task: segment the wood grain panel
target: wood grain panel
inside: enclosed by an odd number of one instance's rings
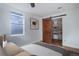
[[[52,42],[52,22],[51,18],[46,18],[44,19],[43,20],[43,42],[51,44]]]

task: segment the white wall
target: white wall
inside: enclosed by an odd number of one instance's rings
[[[64,12],[54,14],[47,16],[46,17],[53,16],[55,16],[63,14],[67,14],[67,16],[62,17],[62,24],[63,28],[62,26],[63,32],[63,46],[67,46],[77,48],[79,48],[79,6],[78,8],[79,5],[77,5],[73,8],[69,7],[71,8],[63,11]],[[45,17],[44,17],[44,18],[45,18]]]
[[[9,17],[7,17],[8,16],[8,13],[6,12],[7,10],[5,10],[5,8],[3,8],[5,6],[1,4],[0,4],[0,34],[8,34],[9,33],[9,26],[8,23],[9,23],[9,20],[7,18]],[[7,14],[7,15],[6,15]],[[6,19],[7,19],[7,20]]]
[[[21,46],[27,44],[33,43],[41,40],[42,39],[41,34],[42,34],[41,29],[41,22],[40,18],[36,15],[30,13],[24,12],[21,11],[10,6],[4,4],[0,4],[0,34],[12,35],[10,33],[10,28],[11,30],[10,25],[10,12],[13,11],[18,12],[23,14],[25,18],[24,17],[25,21],[25,35],[23,36],[10,36],[8,39],[8,40],[13,42],[17,44],[19,46]],[[30,30],[30,17],[33,17],[37,19],[38,21],[39,19],[39,30]]]
[[[65,17],[63,17],[63,44],[64,46],[68,46],[76,48],[79,48],[79,8],[76,8],[72,10],[66,12],[67,14],[67,16]]]

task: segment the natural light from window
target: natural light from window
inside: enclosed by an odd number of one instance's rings
[[[11,12],[11,35],[23,35],[24,33],[24,27],[23,29],[24,25],[24,19],[22,14],[14,12]]]

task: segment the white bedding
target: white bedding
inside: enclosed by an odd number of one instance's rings
[[[22,46],[21,48],[35,55],[40,56],[62,56],[62,54],[53,50],[47,48],[39,45],[34,44],[30,44],[28,45]]]

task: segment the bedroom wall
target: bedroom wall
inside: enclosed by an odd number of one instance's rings
[[[68,46],[76,48],[79,48],[79,7],[77,8],[76,8],[71,11],[71,10],[66,12],[67,14],[67,16],[63,18],[63,44],[64,46]]]
[[[62,27],[63,31],[63,44],[62,42],[63,46],[75,47],[73,48],[79,48],[79,6],[78,8],[79,5],[77,5],[73,8],[70,7],[70,9],[67,9],[61,12],[47,16],[45,17],[54,16],[55,16],[63,14],[67,14],[67,16],[62,17],[62,21],[63,29]]]
[[[9,32],[8,30],[9,30],[9,25],[8,25],[9,20],[7,18],[9,17],[7,17],[8,16],[8,13],[6,12],[7,10],[5,10],[5,8],[3,8],[4,6],[3,4],[0,4],[0,34],[8,34]],[[6,13],[7,13],[7,16]],[[7,20],[6,19],[7,19]]]
[[[5,4],[0,4],[0,34],[4,34],[8,35],[8,41],[14,42],[15,43],[19,46],[22,46],[23,45],[32,43],[40,41],[42,39],[41,34],[42,34],[41,29],[41,22],[40,17],[39,17],[36,15],[26,12],[24,12],[12,7]],[[25,23],[25,35],[23,36],[11,36],[10,31],[10,12],[13,11],[21,13],[24,15]],[[33,17],[37,19],[38,21],[39,19],[39,30],[30,30],[30,17]]]

